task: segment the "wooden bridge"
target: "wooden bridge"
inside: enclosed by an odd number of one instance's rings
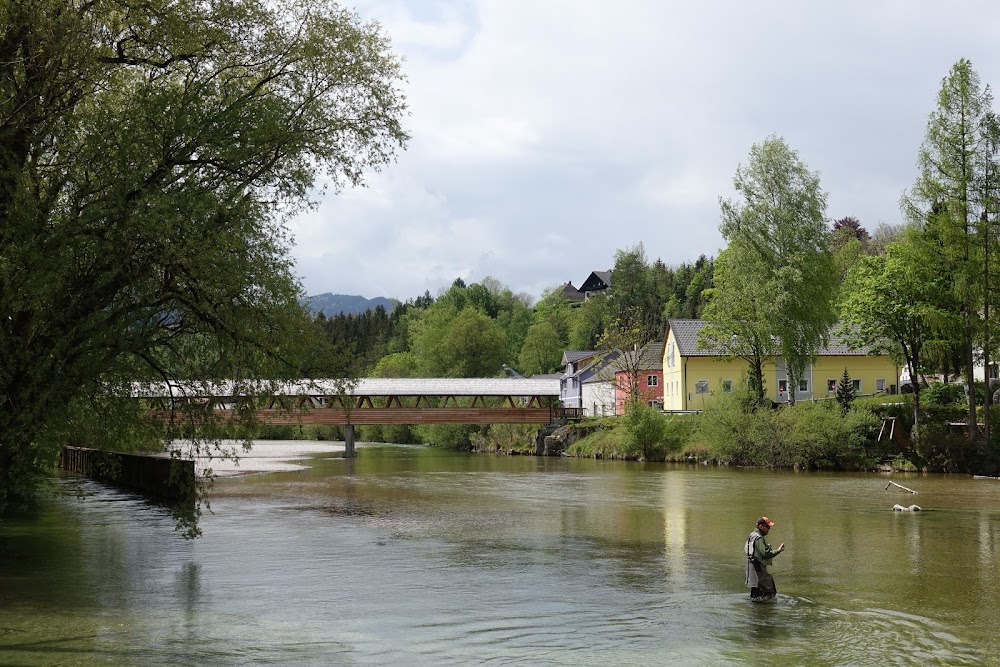
[[[233,420],[245,405],[253,405],[258,420],[263,423],[285,425],[336,425],[345,427],[346,455],[353,455],[354,426],[381,424],[551,424],[565,416],[558,405],[559,379],[503,378],[420,378],[398,379],[366,378],[358,380],[312,380],[285,384],[267,391],[263,398],[260,392],[241,391],[230,383],[156,383],[135,385],[134,395],[152,402],[154,415],[165,422],[172,422],[203,410],[205,415],[221,421]]]

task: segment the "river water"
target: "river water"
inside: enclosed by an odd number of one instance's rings
[[[1000,664],[1000,480],[947,476],[806,473],[571,459],[473,455],[423,447],[361,446],[354,461],[315,451],[302,469],[216,480],[199,540],[182,540],[167,512],[135,496],[66,477],[56,483],[81,495],[49,497],[35,513],[0,523],[0,665],[927,665]],[[743,583],[743,543],[761,513],[777,521],[768,541],[788,545],[772,569],[780,594],[771,604],[752,604]],[[892,512],[895,503],[922,505],[924,513]],[[916,496],[885,486],[890,479],[920,492]]]

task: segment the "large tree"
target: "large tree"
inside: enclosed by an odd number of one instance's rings
[[[773,136],[752,147],[747,165],[738,167],[733,183],[738,197],[720,200],[722,219],[720,230],[729,245],[717,262],[714,293],[717,300],[706,308],[704,318],[710,322],[703,335],[728,348],[753,351],[755,359],[776,344],[789,376],[789,398],[793,403],[797,384],[835,320],[833,301],[837,284],[832,258],[827,245],[826,195],[820,187],[818,174],[810,171],[783,139]],[[752,368],[752,375],[759,373],[759,368]],[[763,386],[756,388],[763,398]]]
[[[379,28],[324,0],[186,0],[181,2],[116,0],[4,0],[0,5],[0,502],[32,491],[33,473],[51,463],[57,446],[75,431],[72,420],[94,412],[112,396],[127,392],[130,380],[175,378],[259,378],[294,374],[294,347],[305,329],[284,220],[304,205],[321,170],[335,188],[361,182],[365,171],[387,163],[407,139],[399,121],[405,112],[399,64]]]
[[[904,208],[913,220],[937,225],[943,255],[949,262],[952,285],[961,310],[962,324],[957,330],[956,345],[961,351],[962,372],[970,386],[968,394],[968,429],[971,437],[977,433],[975,392],[971,391],[974,363],[974,347],[980,328],[982,307],[981,254],[977,234],[977,221],[986,206],[981,197],[984,169],[985,123],[992,101],[988,86],[984,88],[968,60],[963,59],[954,65],[943,81],[937,97],[937,107],[930,115],[924,140],[918,155],[919,176],[908,196],[904,198]]]
[[[924,371],[929,353],[948,345],[935,332],[945,331],[956,322],[948,307],[947,282],[941,280],[942,269],[940,256],[924,232],[914,227],[909,229],[881,255],[863,257],[848,276],[840,305],[841,316],[845,326],[842,333],[855,345],[868,347],[872,352],[888,354],[907,369],[913,382],[913,410],[914,432],[919,436],[921,387],[918,377]]]
[[[744,260],[746,253],[741,253],[732,242],[716,259],[714,273],[715,287],[707,291],[709,300],[704,312],[705,326],[699,333],[698,346],[718,349],[726,359],[744,359],[748,365],[748,386],[758,402],[764,403],[766,390],[762,366],[778,354],[778,347],[771,328],[770,310],[773,304],[773,294],[770,286],[756,279],[756,273],[747,266]]]

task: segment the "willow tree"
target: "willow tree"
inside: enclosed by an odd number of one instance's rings
[[[37,472],[52,462],[58,445],[70,439],[99,446],[131,431],[124,422],[84,429],[136,380],[183,378],[244,380],[295,375],[293,353],[306,331],[288,251],[287,217],[305,206],[321,172],[335,188],[361,183],[365,171],[388,163],[405,142],[400,67],[378,26],[323,0],[188,0],[183,2],[114,0],[3,0],[0,5],[0,506],[33,490]]]
[[[821,189],[818,174],[809,170],[796,153],[781,138],[773,136],[752,147],[747,165],[738,167],[733,183],[738,197],[721,201],[722,222],[719,228],[728,244],[717,262],[713,298],[702,316],[710,322],[703,334],[724,348],[749,349],[756,345],[765,351],[775,347],[785,364],[789,379],[789,400],[795,402],[795,388],[835,320],[833,301],[837,286],[832,256],[827,246],[826,195]],[[759,396],[763,399],[763,387],[758,388]]]

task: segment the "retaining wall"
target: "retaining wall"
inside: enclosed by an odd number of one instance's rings
[[[87,448],[64,446],[61,454],[60,467],[66,470],[87,476],[99,481],[123,487],[171,501],[182,501],[192,498],[196,490],[195,481],[194,461],[157,456],[112,452]]]

